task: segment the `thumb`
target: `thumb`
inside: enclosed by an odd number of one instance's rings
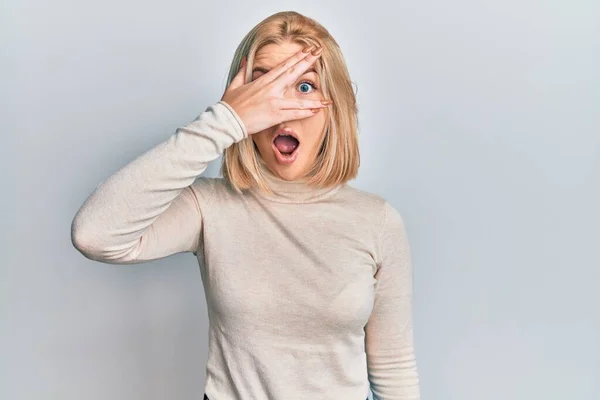
[[[231,89],[232,88],[236,88],[243,85],[246,74],[246,69],[247,61],[245,55],[242,59],[239,71],[238,72],[232,80],[230,84]]]

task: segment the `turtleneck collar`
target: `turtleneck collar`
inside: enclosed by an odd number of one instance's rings
[[[277,176],[263,163],[262,169],[266,182],[274,193],[268,193],[258,187],[250,189],[258,195],[269,200],[287,203],[302,203],[315,202],[329,197],[335,194],[344,184],[340,184],[332,187],[320,187],[308,184],[306,178],[290,181],[285,180]]]

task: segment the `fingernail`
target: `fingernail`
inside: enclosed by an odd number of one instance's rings
[[[311,51],[314,47],[315,46],[311,46],[304,48],[302,51],[305,53],[307,53]]]
[[[317,56],[321,54],[323,49],[323,47],[320,47],[312,51],[312,55]]]
[[[333,103],[333,101],[328,99],[329,100],[321,100],[321,103],[324,105],[329,105]]]

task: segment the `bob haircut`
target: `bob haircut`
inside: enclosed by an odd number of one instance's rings
[[[313,64],[321,83],[321,90],[325,99],[331,99],[335,102],[328,107],[328,119],[324,125],[325,135],[316,159],[305,180],[310,185],[321,187],[329,187],[349,181],[357,176],[360,160],[358,145],[358,127],[356,98],[342,52],[338,44],[325,28],[314,20],[294,11],[282,11],[269,16],[254,27],[242,40],[235,52],[227,79],[227,88],[240,69],[242,59],[246,55],[247,65],[247,72],[243,82],[247,83],[251,82],[255,55],[264,45],[291,42],[306,46],[323,46],[322,54]],[[223,176],[237,192],[256,186],[268,192],[272,192],[265,181],[263,168],[267,168],[258,151],[251,136],[225,148],[220,171]]]

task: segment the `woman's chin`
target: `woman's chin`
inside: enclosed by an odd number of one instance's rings
[[[288,181],[298,180],[301,176],[299,169],[300,164],[281,164],[275,160],[270,166],[270,167],[278,178]]]

